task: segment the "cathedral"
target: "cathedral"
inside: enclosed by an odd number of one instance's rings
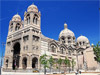
[[[49,56],[47,57],[52,56],[56,62],[59,58],[64,59],[66,57],[70,60],[74,59],[76,63],[75,67],[75,71],[76,69],[87,70],[96,70],[98,65],[94,58],[95,58],[95,56],[93,52],[93,45],[90,45],[89,39],[86,37],[82,35],[80,36],[76,39],[75,35],[69,28],[68,30],[68,26],[65,22],[64,25],[64,29],[60,32],[58,40],[51,39],[43,35],[41,31],[41,14],[36,5],[32,4],[33,5],[30,5],[24,13],[24,20],[22,20],[19,14],[14,15],[10,21],[9,24],[8,36],[7,36],[5,52],[3,68],[3,70],[15,70],[16,67],[18,69],[16,70],[21,70],[25,69],[27,70],[38,69],[38,71],[41,67],[40,61],[39,60],[41,55],[46,54]],[[61,69],[63,69],[64,65],[63,63],[61,66]],[[53,68],[55,68],[54,66]]]

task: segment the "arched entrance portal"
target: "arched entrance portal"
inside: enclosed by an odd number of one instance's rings
[[[38,60],[35,56],[32,60],[32,68],[37,68],[38,64]]]
[[[14,49],[13,52],[13,67],[12,65],[13,70],[17,69],[19,66],[19,60],[20,56],[19,58],[20,52],[20,43],[18,42],[14,44],[13,49]]]
[[[23,64],[23,69],[26,69],[27,67],[27,58],[25,56],[23,59],[22,66]]]

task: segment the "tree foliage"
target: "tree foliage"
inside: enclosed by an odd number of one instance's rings
[[[50,72],[52,68],[52,67],[54,64],[54,60],[52,56],[51,56],[48,61],[49,61],[50,67]]]
[[[76,63],[74,59],[73,58],[71,62],[72,66],[72,70],[74,70],[74,67]]]
[[[40,57],[40,62],[43,66],[44,64],[44,74],[46,74],[46,68],[48,68],[48,64],[47,55],[45,54],[41,56]]]
[[[69,60],[66,56],[64,61],[65,67],[65,71],[63,72],[66,72],[67,66],[68,68]]]
[[[53,66],[54,62],[54,60],[52,56],[51,56],[49,60],[48,60],[50,64],[50,66]]]
[[[68,67],[69,61],[69,60],[66,56],[64,62],[66,67],[67,65]]]
[[[100,63],[100,42],[99,40],[98,44],[93,46],[93,50],[95,55],[95,60]]]
[[[59,58],[57,62],[59,65],[59,71],[60,73],[60,68],[63,60],[60,58]]]

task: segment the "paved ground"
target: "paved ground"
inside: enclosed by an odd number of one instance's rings
[[[90,73],[83,73],[81,74],[77,74],[80,75],[100,75],[100,74],[96,74]],[[74,74],[65,74],[68,75],[76,75]]]
[[[43,73],[39,74],[40,73],[20,73],[16,72],[18,73],[14,72],[5,72],[1,74],[4,75],[45,75]],[[84,73],[80,74],[77,75],[100,75],[100,74],[88,73]],[[75,73],[71,74],[65,74],[68,75],[75,75]]]

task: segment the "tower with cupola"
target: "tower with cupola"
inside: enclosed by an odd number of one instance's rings
[[[40,26],[41,28],[40,24],[41,20],[40,22],[41,18],[40,10],[39,12],[37,6],[36,7],[33,3],[32,5],[30,5],[27,9],[27,13],[25,10],[24,17],[24,27],[31,26],[32,26],[40,30]]]
[[[20,15],[19,16],[17,12],[16,16],[15,14],[10,21],[9,26],[9,33],[15,32],[16,31],[22,28],[22,21]]]

